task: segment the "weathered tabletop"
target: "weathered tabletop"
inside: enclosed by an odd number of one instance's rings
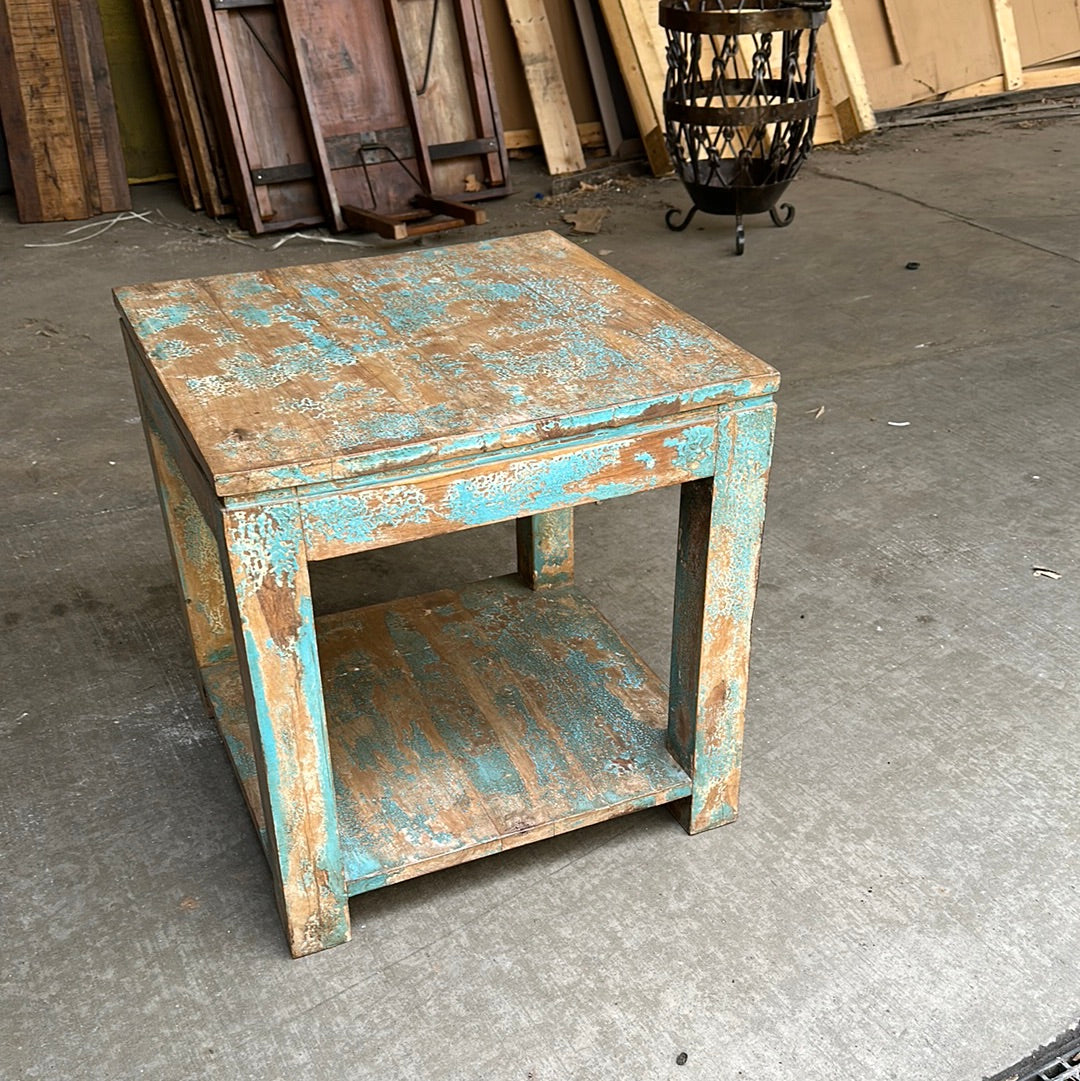
[[[750,625],[773,432],[776,371],[554,233],[543,233],[383,257],[119,289],[117,297],[202,690],[225,741],[268,857],[292,953],[312,953],[349,938],[348,896],[657,803],[671,803],[692,833],[733,820],[737,806]],[[681,486],[670,692],[573,584],[573,507],[676,483]],[[518,575],[315,619],[308,562],[516,518]]]
[[[520,446],[583,430],[684,411],[774,391],[779,377],[768,365],[554,233],[540,233],[414,253],[117,289],[116,300],[219,495],[232,495],[339,478],[501,446]]]

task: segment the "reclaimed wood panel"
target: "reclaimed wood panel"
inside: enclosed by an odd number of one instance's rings
[[[199,447],[220,494],[233,495],[349,477],[415,463],[456,458],[488,448],[519,446],[771,393],[779,383],[775,370],[555,233],[541,233],[409,254],[120,289],[116,294],[166,395],[171,400],[193,446]]]
[[[482,14],[475,0],[455,0],[449,5],[440,0],[384,0],[392,24],[396,29],[402,64],[402,76],[413,91],[418,128],[429,150],[432,190],[445,196],[470,198],[505,190],[507,175],[506,151],[492,79]],[[479,141],[486,142],[490,148],[483,154],[462,152],[464,147]]]
[[[845,0],[843,8],[850,26],[852,41],[874,110],[886,110],[933,98],[948,91],[1003,74],[1002,59],[991,0],[956,0],[934,8],[934,18],[927,18],[927,8],[921,0],[856,0]],[[897,43],[902,43],[903,58]]]
[[[554,176],[581,171],[585,166],[584,156],[554,41],[542,0],[505,0],[531,99],[548,169]]]
[[[319,691],[319,664],[303,534],[296,504],[279,504],[271,508],[226,512],[223,524],[227,569],[225,580],[252,739],[254,745],[269,860],[277,889],[292,956],[306,955],[348,940],[350,927],[322,697]]]
[[[640,0],[598,0],[602,11],[650,166],[655,176],[671,174],[673,167],[666,147],[664,135],[663,94],[666,75],[665,44],[656,13],[652,8],[647,16]]]
[[[412,198],[430,186],[429,168],[414,128],[382,0],[355,0],[345,17],[340,0],[279,0],[278,8],[306,90],[299,102],[306,116],[316,158],[322,157],[323,180],[332,220],[338,229],[345,227],[337,206],[349,204],[387,214],[409,209]]]
[[[178,110],[181,130],[175,141],[183,142],[188,150],[196,177],[200,198],[210,216],[221,217],[230,209],[220,190],[220,183],[215,161],[216,141],[207,122],[206,108],[201,91],[201,79],[194,77],[190,65],[188,37],[173,0],[149,0],[160,35],[168,73],[167,81],[163,76],[160,81],[173,95],[174,103],[171,109],[167,107],[166,116],[171,118],[173,109]]]
[[[512,576],[318,619],[318,631],[342,853],[349,892],[355,894],[644,807],[686,798],[691,785],[665,748],[666,693],[659,680],[582,595],[571,587],[533,592]],[[206,674],[221,712],[234,766],[251,793],[254,762],[235,683],[222,668]]]
[[[730,412],[721,418],[716,476],[684,484],[681,499],[672,646],[668,738],[672,753],[694,779],[693,799],[678,809],[687,831],[696,833],[730,822],[737,815],[750,644],[751,620],[756,592],[760,547],[775,422],[775,407],[770,403]]]
[[[100,17],[95,0],[68,0],[54,4],[66,62],[66,80],[77,132],[83,176],[93,213],[110,213],[130,209],[131,203]]]
[[[398,483],[370,485],[307,499],[302,511],[310,558],[321,559],[535,514],[541,514],[711,475],[715,467],[716,410],[691,414],[687,423],[643,430],[635,424],[623,438],[593,439],[536,451],[523,458],[517,450],[508,455],[486,454],[473,466],[426,476],[415,469]]]
[[[81,219],[100,213],[130,209],[130,201],[99,15],[91,0],[0,0],[0,119],[4,127],[19,219],[25,222]]]
[[[189,208],[196,211],[203,210],[202,193],[178,100],[178,92],[174,79],[162,31],[152,0],[135,0],[134,7],[148,55],[158,100],[165,123],[165,130],[182,198]]]
[[[283,43],[280,25],[274,5],[215,10],[211,0],[189,0],[190,28],[217,128],[222,135],[221,148],[238,217],[250,232],[259,233],[322,223],[324,217],[306,136],[301,120],[291,61]]]

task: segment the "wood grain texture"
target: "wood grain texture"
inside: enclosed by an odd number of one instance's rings
[[[542,0],[505,0],[526,79],[549,172],[558,175],[580,171],[585,167],[584,157],[553,37]]]
[[[418,135],[429,152],[430,186],[435,193],[475,198],[506,191],[507,167],[506,150],[494,88],[482,14],[476,0],[384,0],[400,58],[401,77],[410,91]],[[464,145],[482,139],[491,147],[483,153],[465,152]]]
[[[666,73],[664,46],[658,30],[659,22],[654,9],[647,16],[639,0],[598,0],[624,81],[650,166],[656,176],[668,175],[673,168],[664,140],[663,94]]]
[[[192,73],[183,29],[173,0],[150,0],[162,40],[172,92],[175,96],[175,108],[179,111],[182,128],[182,140],[189,151],[201,199],[211,216],[220,217],[226,212],[226,201],[222,198],[203,106],[195,79]]]
[[[695,833],[727,823],[737,815],[751,627],[775,417],[772,403],[732,411],[721,416],[716,476],[683,485],[680,513],[669,708],[669,747],[695,783],[690,804],[679,809],[686,829]]]
[[[659,416],[676,414],[775,390],[779,379],[772,368],[562,238],[542,233],[410,254],[121,289],[116,293],[156,376],[223,496],[346,478],[421,462],[452,459],[489,448],[521,446]]]
[[[273,5],[215,11],[210,0],[189,0],[190,28],[205,86],[218,130],[222,133],[221,148],[238,217],[249,231],[257,233],[317,224],[324,218],[315,182],[307,176],[282,179],[273,171],[307,166],[311,170],[310,153],[300,115],[291,63],[283,42],[281,28]]]
[[[305,500],[302,513],[311,558],[328,558],[420,538],[563,509],[711,475],[715,460],[716,410],[705,410],[691,414],[681,423],[639,424],[586,439],[559,442],[524,455],[516,448],[503,453],[489,452],[452,470],[413,469],[395,481],[373,484],[360,481]]]
[[[60,36],[64,46],[67,88],[76,129],[83,178],[93,213],[110,213],[130,209],[131,203],[102,27],[96,0],[68,0],[54,4]]]
[[[305,549],[296,504],[256,510],[225,512],[223,526],[228,562],[227,588],[257,768],[268,854],[292,956],[310,954],[348,940],[350,928],[327,739]]]
[[[99,16],[96,6],[87,0],[0,0],[0,116],[4,129],[20,221],[74,220],[131,207]]]
[[[309,128],[326,146],[340,140],[341,156],[333,159],[325,150],[325,185],[338,205],[352,204],[390,214],[409,209],[411,198],[429,186],[428,165],[418,155],[417,141],[400,75],[400,66],[381,0],[357,0],[346,6],[335,0],[280,0],[279,9],[298,64],[306,71],[307,93],[301,96],[300,107],[307,111]],[[396,151],[406,167],[391,160],[384,151],[363,151],[364,142],[392,143],[391,132],[407,146]],[[361,157],[364,152],[373,158],[365,167]],[[339,229],[343,225],[338,214],[336,224]]]
[[[861,61],[842,0],[834,0],[825,23],[818,36],[819,63],[827,96],[843,139],[846,140],[876,129],[876,120]]]
[[[657,678],[576,590],[569,588],[532,592],[512,577],[321,618],[318,626],[342,848],[350,893],[358,893],[647,806],[684,798],[691,786],[664,747],[665,691]],[[237,772],[251,785],[253,759],[235,702],[236,680],[220,669],[208,674],[222,709]]]
[[[568,584],[574,580],[574,562],[573,509],[570,508],[517,519],[516,526],[518,572],[523,581],[533,590]]]
[[[197,669],[235,658],[235,646],[222,571],[221,555],[216,538],[186,483],[180,469],[149,415],[145,413],[145,430],[176,573],[176,577]]]
[[[196,172],[188,135],[178,101],[178,91],[175,84],[163,35],[152,0],[135,0],[134,7],[149,59],[158,101],[165,123],[166,135],[182,198],[189,208],[196,211],[203,210],[203,198],[198,176]]]
[[[65,84],[62,48],[51,0],[29,0],[25,3],[5,0],[0,5],[0,119],[4,128],[18,213],[21,221],[44,221],[83,218],[92,212],[83,181],[76,134],[70,114]]]
[[[1020,88],[1023,84],[1023,66],[1016,22],[1013,11],[1012,0],[992,0],[994,23],[1003,66],[1003,89],[1007,91]]]

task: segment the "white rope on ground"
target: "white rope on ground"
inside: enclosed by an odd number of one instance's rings
[[[67,230],[64,235],[69,236],[91,229],[96,230],[71,239],[51,242],[29,242],[22,245],[27,248],[53,248],[80,244],[101,236],[118,223],[137,220],[147,224],[158,225],[194,233],[213,240],[223,239],[259,250],[276,250],[289,241],[298,239],[313,242],[344,245],[363,248],[373,247],[367,242],[303,232],[294,232],[278,238],[274,243],[267,245],[259,244],[235,230],[224,230],[217,234],[198,226],[188,226],[172,221],[159,209],[142,212],[122,212],[106,222],[91,221]],[[162,222],[151,221],[151,215],[157,215]]]
[[[296,232],[285,235],[269,246],[269,250],[276,250],[289,241],[295,239],[299,239],[324,243],[341,244],[358,247],[368,248],[373,246],[366,242],[300,232]]]
[[[74,245],[96,238],[106,232],[119,222],[127,221],[136,219],[148,223],[148,217],[153,211],[139,212],[130,211],[121,213],[104,224],[94,221],[73,228],[66,231],[65,236],[98,226],[97,231],[71,240],[51,242],[26,243],[22,246],[28,248],[47,248]]]

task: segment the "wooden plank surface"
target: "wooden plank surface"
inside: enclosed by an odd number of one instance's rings
[[[772,392],[779,380],[772,368],[555,233],[539,233],[423,252],[120,289],[116,295],[156,376],[223,494],[249,492],[388,469],[416,461],[454,458],[488,447],[522,445]]]
[[[72,220],[131,207],[100,19],[96,5],[87,0],[1,0],[0,5],[0,118],[3,122],[18,212],[22,221]]]
[[[311,123],[327,146],[329,184],[339,205],[351,204],[389,214],[409,209],[411,199],[428,185],[427,164],[420,159],[398,61],[381,0],[357,0],[346,9],[339,0],[280,0],[279,7],[298,60],[307,68],[309,85],[305,105],[310,111]],[[392,143],[391,131],[397,133],[398,153],[403,165],[392,160],[385,152],[367,151],[372,160],[365,167],[361,157],[364,142]],[[339,145],[340,157],[329,150]]]
[[[1003,66],[1003,89],[1007,91],[1020,88],[1023,84],[1023,67],[1015,17],[1013,11],[1012,0],[992,0],[993,17]]]
[[[233,198],[241,221],[253,234],[321,223],[324,214],[314,181],[304,175],[282,179],[278,169],[295,170],[306,166],[312,176],[309,148],[301,121],[289,58],[285,49],[277,14],[272,5],[215,11],[210,0],[190,0],[191,28],[219,131]]]
[[[665,750],[666,694],[661,683],[578,591],[567,587],[534,592],[512,577],[321,618],[318,631],[342,852],[349,893],[357,893],[644,807],[687,797],[691,783]],[[227,720],[226,729],[236,768],[251,789],[252,760],[233,681],[220,670],[208,674]]]
[[[554,41],[542,0],[505,0],[532,102],[549,173],[559,175],[581,171],[585,166],[584,157]]]
[[[131,203],[100,18],[95,0],[67,0],[53,5],[64,50],[68,94],[77,136],[84,183],[92,213],[111,213],[130,209]]]
[[[842,0],[834,0],[825,23],[818,35],[820,75],[842,139],[847,140],[872,130],[877,126],[861,62]]]
[[[0,118],[3,122],[19,219],[26,222],[82,219],[95,212],[84,181],[78,134],[71,111],[66,81],[66,65],[57,17],[51,0],[0,0]]]
[[[506,182],[505,153],[490,76],[480,12],[472,0],[385,0],[397,28],[403,63],[403,75],[413,90],[419,129],[428,147],[446,147],[483,139],[490,140],[496,148],[484,154],[457,153],[449,157],[435,156],[431,162],[431,184],[433,191],[451,196],[499,187]]]
[[[849,23],[872,106],[881,112],[931,98],[994,76],[1000,93],[1003,69],[1001,49],[994,19],[993,0],[956,0],[934,7],[932,18],[923,0],[843,0],[841,20],[836,19],[837,5],[833,4],[827,24],[839,29],[841,21]],[[830,79],[830,89],[835,89],[843,128],[850,129],[852,120],[843,116],[842,102],[852,99]],[[824,49],[829,49],[829,36],[823,37]],[[843,41],[836,39],[843,53]],[[1060,7],[1055,2],[1044,6]]]
[[[135,0],[134,7],[145,43],[159,103],[165,123],[166,134],[182,197],[188,208],[198,211],[203,209],[202,193],[178,100],[178,94],[156,11],[152,0]]]
[[[639,0],[600,0],[600,5],[624,81],[650,166],[656,176],[668,175],[673,169],[664,140],[663,95],[666,72],[663,41],[657,17],[651,7],[647,16]]]
[[[175,103],[172,107],[179,111],[185,143],[189,151],[201,198],[211,216],[220,217],[225,213],[224,201],[221,196],[199,94],[190,67],[181,24],[173,0],[150,0],[159,30],[167,64]]]

